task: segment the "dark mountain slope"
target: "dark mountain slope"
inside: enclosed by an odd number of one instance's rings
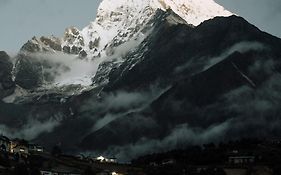
[[[93,81],[106,83],[80,95],[69,93],[56,89],[47,91],[31,92],[30,97],[24,97],[21,105],[0,103],[0,114],[5,117],[0,119],[2,124],[9,127],[13,135],[26,137],[49,148],[58,143],[62,143],[62,147],[67,151],[75,152],[90,151],[99,154],[115,155],[125,159],[150,151],[166,150],[191,144],[248,136],[280,136],[280,128],[281,78],[280,74],[281,62],[281,40],[258,29],[242,18],[236,16],[226,17],[217,17],[203,23],[197,27],[184,24],[180,18],[171,12],[160,12],[153,22],[154,26],[150,34],[138,47],[123,58],[125,62],[110,62],[101,65],[99,71]],[[73,92],[80,91],[79,87],[65,87],[67,92]],[[26,67],[33,64],[28,63]],[[17,133],[18,129],[22,133]],[[111,70],[108,74],[107,70]]]
[[[265,48],[248,48],[248,50],[264,50],[268,45],[270,51],[266,51],[275,57],[281,56],[278,48],[280,47],[280,39],[277,38],[261,31],[242,18],[236,16],[232,16],[227,18],[223,17],[217,17],[212,20],[206,21],[197,27],[193,28],[180,24],[167,27],[167,23],[163,25],[148,38],[146,42],[148,50],[144,54],[137,58],[138,62],[131,68],[132,62],[135,58],[136,52],[143,52],[144,49],[141,47],[136,51],[127,56],[127,61],[118,68],[113,70],[110,75],[110,79],[108,91],[116,89],[131,89],[131,90],[148,85],[158,80],[166,84],[177,79],[186,77],[198,72],[202,71],[210,59],[214,57],[218,57],[236,44],[245,42],[245,47],[252,42],[264,46]],[[238,49],[243,50],[243,45],[238,48],[233,48],[227,56]]]
[[[110,150],[131,145],[138,145],[143,138],[150,140],[164,140],[168,138],[175,132],[175,128],[184,125],[193,132],[198,132],[198,139],[192,138],[190,142],[194,141],[201,142],[209,138],[200,138],[200,133],[204,133],[216,126],[225,128],[224,129],[221,137],[214,140],[247,136],[258,136],[263,131],[262,136],[278,136],[279,124],[272,126],[273,122],[278,124],[280,109],[275,105],[281,102],[277,93],[280,89],[280,68],[281,63],[280,48],[281,40],[259,30],[240,17],[233,16],[228,18],[219,17],[205,22],[195,28],[179,25],[161,30],[147,40],[149,44],[149,50],[133,68],[128,69],[129,62],[126,62],[113,72],[108,87],[105,91],[120,90],[136,90],[156,84],[163,84],[168,85],[173,82],[172,87],[147,107],[140,112],[134,112],[119,118],[113,121],[104,127],[92,133],[82,141],[82,146],[87,149]],[[184,140],[190,136],[184,135],[177,139]],[[147,121],[149,118],[149,123],[139,121]],[[102,146],[99,145],[103,139]]]

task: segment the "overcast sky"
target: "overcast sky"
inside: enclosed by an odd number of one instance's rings
[[[62,36],[65,28],[71,26],[76,26],[81,29],[95,19],[97,7],[101,0],[0,0],[0,50],[5,50],[11,53],[16,53],[19,49],[26,41],[34,36],[49,35]],[[242,16],[263,30],[275,35],[281,37],[281,0],[215,0],[231,11]]]

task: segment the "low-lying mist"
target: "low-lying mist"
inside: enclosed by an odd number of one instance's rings
[[[54,119],[55,118],[51,118],[45,121],[41,121],[34,119],[30,119],[22,126],[18,128],[10,128],[4,125],[0,125],[0,129],[1,133],[2,134],[9,137],[10,138],[16,138],[25,139],[30,141],[37,138],[40,134],[52,132],[55,127],[59,126],[60,122],[59,121]]]
[[[50,54],[45,53],[45,54],[41,53],[39,54],[33,54],[31,55],[33,59],[36,59],[36,61],[40,62],[43,67],[43,72],[46,81],[50,81],[55,84],[59,85],[70,84],[77,84],[88,85],[92,84],[91,79],[95,74],[97,70],[99,65],[97,61],[98,60],[94,60],[90,61],[87,59],[81,59],[77,56],[60,53]]]

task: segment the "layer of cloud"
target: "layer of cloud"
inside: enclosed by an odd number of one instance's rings
[[[233,118],[233,120],[229,129],[229,133],[238,136],[236,137],[243,136],[248,137],[257,136],[261,137],[274,136],[280,132],[281,124],[281,120],[279,115],[281,112],[279,104],[281,103],[281,97],[280,93],[281,87],[281,77],[279,74],[275,74],[258,89],[254,89],[244,86],[233,91],[225,95],[225,100],[226,98],[224,109],[226,111],[230,111],[236,113],[238,117]]]
[[[154,139],[142,138],[136,143],[128,144],[124,146],[120,146],[110,147],[107,151],[100,153],[93,153],[97,155],[99,154],[102,155],[113,156],[111,155],[117,156],[118,160],[125,161],[125,162],[142,155],[158,152],[170,150],[178,148],[183,148],[188,145],[195,145],[207,143],[210,141],[215,141],[224,136],[225,131],[229,126],[229,122],[227,121],[221,124],[211,126],[206,129],[196,128],[189,127],[188,124],[184,124],[176,126],[167,136],[162,139]]]
[[[191,70],[191,73],[194,75],[198,73],[206,70],[213,66],[222,61],[235,52],[245,53],[249,51],[261,51],[266,50],[269,48],[263,44],[258,42],[244,41],[235,44],[228,48],[217,56],[213,57],[206,57],[189,59],[186,63],[177,67],[176,67],[174,72],[177,74],[187,70]]]
[[[103,94],[101,99],[97,99],[93,98],[93,99],[88,101],[81,107],[80,111],[84,117],[88,117],[92,119],[94,123],[92,131],[95,131],[118,119],[127,115],[131,113],[140,111],[149,105],[153,101],[169,89],[160,89],[155,86],[151,86],[149,90],[141,92],[142,91],[136,92],[131,92],[119,91],[111,93]]]
[[[151,153],[165,151],[177,148],[183,148],[187,145],[202,144],[210,142],[218,142],[224,140],[234,140],[243,137],[255,137],[266,138],[276,136],[280,136],[281,120],[279,115],[281,112],[280,106],[281,100],[281,75],[275,71],[275,67],[277,64],[275,60],[264,57],[256,60],[255,64],[250,67],[246,75],[254,79],[262,76],[266,77],[262,84],[258,83],[259,85],[255,88],[245,85],[231,91],[222,96],[217,100],[209,105],[200,107],[188,103],[188,101],[182,102],[184,105],[177,104],[173,106],[174,101],[169,101],[166,107],[171,109],[175,108],[175,117],[178,115],[194,116],[196,118],[190,119],[197,124],[191,125],[184,123],[177,126],[169,125],[171,130],[164,138],[157,137],[153,139],[145,135],[136,142],[130,142],[122,146],[111,146],[103,152],[95,152],[95,154],[99,154],[111,156],[115,156],[125,161],[138,156]],[[129,129],[134,127],[135,121],[130,125],[125,127],[129,132],[135,132],[134,128],[132,131]],[[264,49],[263,45],[253,44],[254,48],[259,48]],[[157,124],[162,121],[155,119],[151,123]],[[146,126],[138,122],[139,127]],[[151,131],[159,132],[155,128]],[[165,120],[163,115],[160,120]],[[240,48],[240,45],[233,48]]]
[[[220,55],[216,57],[212,58],[208,58],[207,60],[209,60],[207,64],[205,65],[204,70],[206,70],[216,64],[222,61],[236,51],[241,53],[245,53],[249,51],[260,51],[265,50],[268,48],[261,43],[257,42],[250,42],[246,41],[244,42],[237,43],[229,48]]]
[[[48,132],[52,132],[55,127],[59,126],[60,122],[57,120],[50,118],[52,119],[50,119],[46,121],[41,121],[33,119],[28,120],[22,127],[18,128],[8,128],[8,127],[4,125],[0,125],[0,129],[1,133],[2,134],[11,138],[19,138],[28,140],[32,140],[38,137],[40,134]]]
[[[99,64],[98,60],[91,61],[84,59],[80,59],[76,56],[60,53],[53,54],[37,53],[38,54],[34,54],[30,55],[35,61],[40,62],[43,67],[43,71],[44,77],[47,82],[59,85],[74,84],[91,85],[92,83],[92,78],[95,74],[98,68]]]

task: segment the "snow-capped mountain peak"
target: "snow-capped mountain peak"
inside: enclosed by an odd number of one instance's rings
[[[206,20],[210,19],[216,16],[229,16],[233,14],[226,10],[218,4],[213,0],[117,0],[105,0],[101,2],[98,10],[98,14],[97,19],[99,20],[105,17],[110,17],[115,13],[121,15],[125,13],[130,13],[130,17],[134,15],[132,13],[138,12],[141,17],[142,10],[146,8],[150,8],[154,11],[157,9],[165,10],[170,9],[180,16],[185,19],[187,23],[197,26],[202,22]],[[116,20],[114,17],[112,20]]]
[[[66,28],[63,38],[49,37],[34,38],[26,43],[22,48],[22,51],[35,52],[65,53],[73,55],[77,55],[84,60],[90,60],[89,64],[93,64],[95,69],[90,71],[90,75],[86,75],[80,78],[79,76],[79,83],[82,78],[86,84],[91,84],[91,78],[95,76],[100,65],[111,60],[117,60],[118,64],[124,61],[123,56],[141,44],[141,43],[155,26],[157,22],[161,22],[162,19],[158,19],[159,15],[159,12],[164,14],[166,10],[170,12],[165,14],[172,12],[177,15],[169,15],[172,16],[177,16],[178,19],[163,17],[173,24],[184,23],[196,26],[204,21],[215,17],[216,16],[229,16],[233,14],[226,10],[221,6],[212,0],[103,0],[99,6],[96,19],[83,29],[81,31],[75,27]],[[111,68],[107,66],[103,71],[108,73]],[[77,82],[77,79],[70,79],[68,85],[72,82]]]
[[[74,27],[67,28],[64,36],[61,40],[54,43],[57,45],[61,45],[61,50],[66,53],[78,55],[92,59],[105,56],[109,56],[113,54],[113,49],[127,41],[134,39],[141,34],[142,29],[146,27],[145,25],[155,16],[157,10],[160,9],[164,11],[171,10],[179,16],[189,24],[196,26],[204,21],[215,17],[216,16],[229,16],[233,14],[226,10],[213,0],[103,0],[99,6],[96,19],[83,29],[80,31]],[[29,44],[34,44],[42,45],[36,39],[34,42]]]
[[[199,25],[201,23],[206,20],[213,18],[217,16],[229,16],[233,14],[225,9],[214,1],[215,0],[154,0],[157,1],[161,4],[164,9],[171,9],[177,14],[183,18],[186,22],[195,26]]]
[[[156,13],[157,9],[166,10],[170,9],[182,18],[189,24],[196,26],[204,21],[215,17],[216,16],[229,16],[233,14],[226,10],[221,6],[212,0],[103,0],[98,9],[96,20],[86,27],[79,33],[78,31],[74,30],[75,36],[69,41],[65,39],[65,45],[77,46],[86,51],[91,57],[99,57],[104,54],[108,55],[108,52],[104,52],[110,45],[115,47],[137,36],[145,25]],[[69,30],[73,32],[73,29]]]

